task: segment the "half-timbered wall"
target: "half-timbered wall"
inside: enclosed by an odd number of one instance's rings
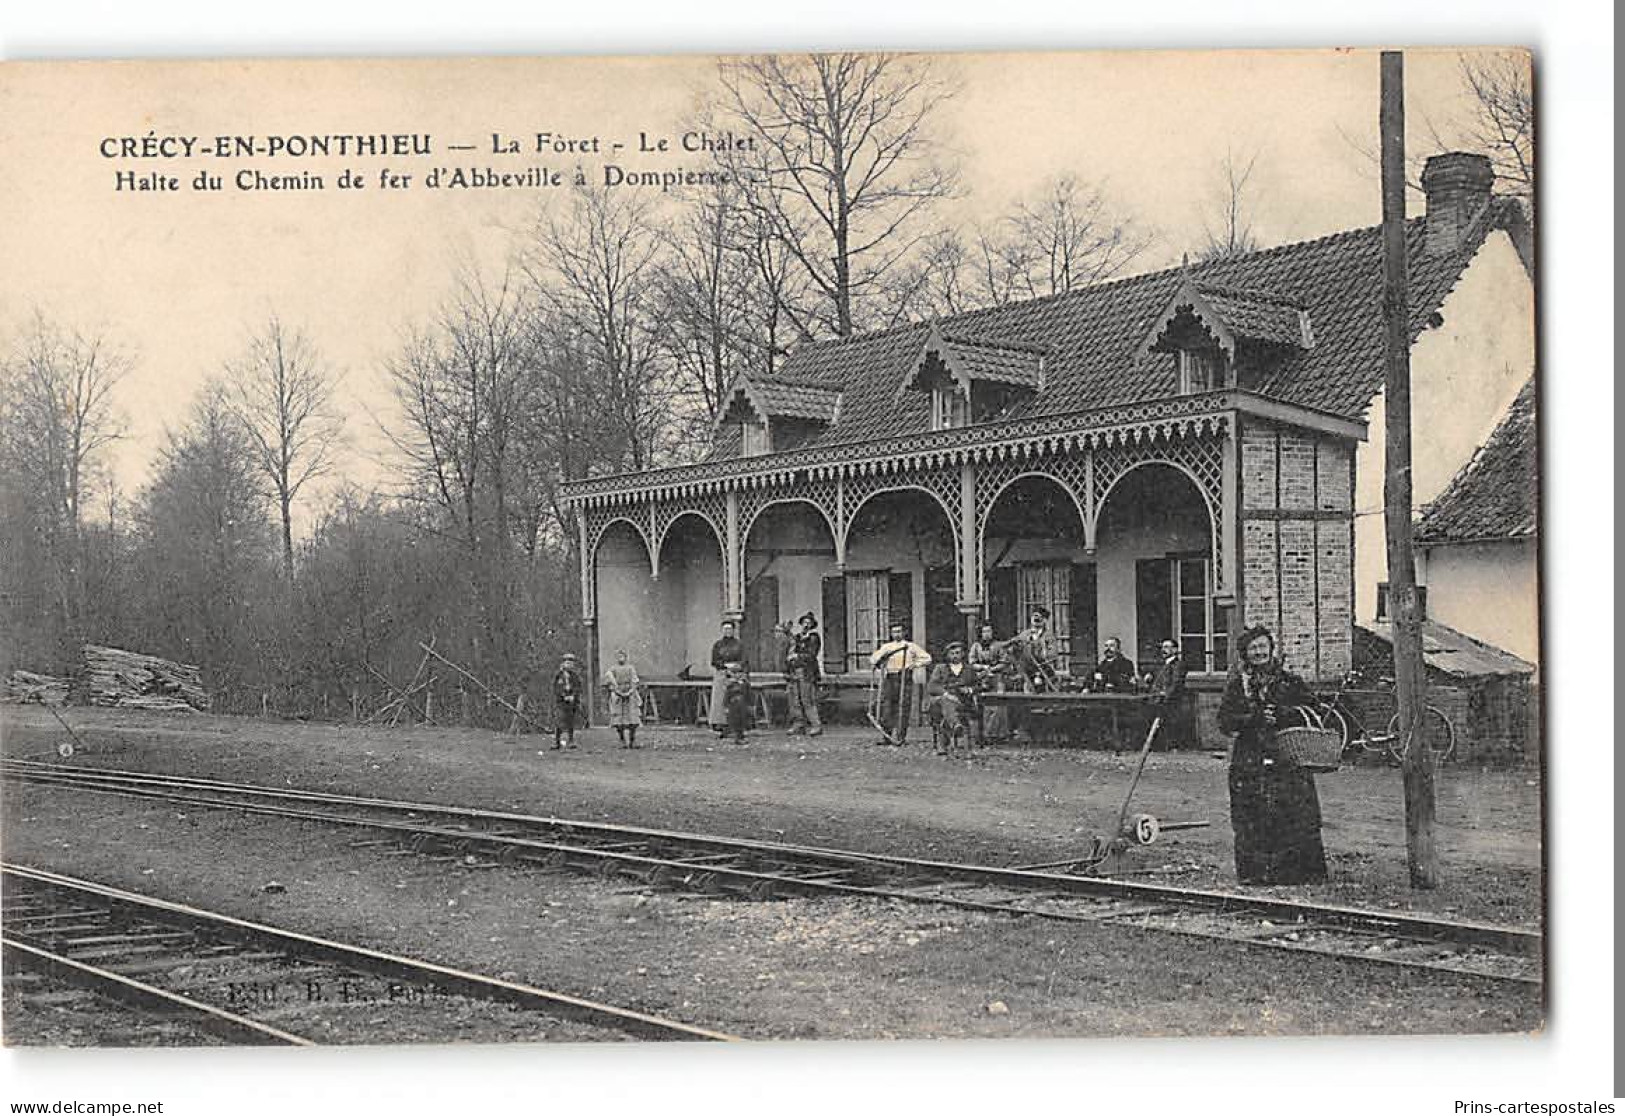
[[[1352,446],[1348,441],[1249,419],[1240,430],[1240,479],[1243,568],[1243,624],[1264,624],[1277,633],[1279,649],[1291,669],[1312,678],[1333,679],[1350,669],[1352,658]]]

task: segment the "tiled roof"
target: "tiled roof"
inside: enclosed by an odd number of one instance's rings
[[[1497,427],[1470,461],[1456,475],[1441,495],[1425,508],[1414,537],[1419,544],[1534,537],[1538,534],[1538,455],[1535,382],[1533,376],[1520,391]]]
[[[787,417],[813,420],[827,423],[834,420],[841,394],[838,390],[765,379],[752,379],[751,386],[757,398],[767,411],[769,417]]]
[[[1297,347],[1305,347],[1304,310],[1296,303],[1261,293],[1236,291],[1201,283],[1197,288],[1233,334],[1246,338]]]
[[[945,334],[942,339],[950,345],[970,377],[976,379],[1036,388],[1041,385],[1043,350],[1036,346],[998,341],[990,338],[979,339],[949,336]]]
[[[1259,380],[1240,385],[1266,396],[1356,420],[1362,419],[1383,380],[1382,246],[1380,225],[1304,242],[1088,287],[1061,295],[956,315],[936,323],[942,336],[1008,349],[1019,346],[1044,352],[1044,388],[1016,404],[1004,417],[1013,421],[1167,397],[1176,391],[1176,366],[1169,354],[1144,351],[1144,339],[1184,282],[1234,295],[1228,308],[1258,331],[1281,335],[1286,319],[1279,307],[1303,307],[1312,322],[1314,346],[1287,349]],[[929,400],[924,392],[900,391],[932,327],[923,323],[888,331],[803,346],[788,357],[774,379],[843,392],[839,418],[810,445],[849,443],[929,428]],[[1507,218],[1503,205],[1488,206],[1455,252],[1426,255],[1424,218],[1407,222],[1412,337],[1416,336],[1443,301],[1486,236]],[[724,424],[712,456],[727,456],[723,441],[735,435]]]

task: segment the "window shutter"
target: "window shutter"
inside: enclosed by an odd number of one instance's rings
[[[821,622],[822,648],[825,670],[838,673],[846,671],[847,647],[847,605],[846,580],[844,575],[835,575],[822,578]]]
[[[1124,638],[1123,654],[1135,656],[1139,662],[1156,662],[1161,640],[1174,638],[1173,593],[1173,563],[1167,558],[1140,559],[1136,563],[1136,644],[1132,645]],[[1123,637],[1121,633],[1107,632],[1107,636]]]
[[[891,572],[888,578],[888,625],[892,623],[903,623],[905,631],[905,637],[912,638],[913,631],[912,622],[912,574],[905,572]]]
[[[1021,626],[1017,620],[1018,601],[1017,572],[1014,567],[996,567],[987,572],[988,597],[987,608],[987,618],[994,626],[996,638],[1007,639],[1014,635]]]
[[[1096,569],[1094,563],[1074,563],[1071,567],[1070,605],[1070,662],[1073,675],[1080,675],[1097,660],[1099,647],[1097,624],[1097,592]]]

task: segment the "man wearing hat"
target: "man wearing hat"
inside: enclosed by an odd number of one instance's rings
[[[576,654],[567,651],[563,656],[553,681],[553,694],[555,714],[553,749],[574,749],[574,734],[581,712],[584,690]]]
[[[821,671],[821,640],[816,616],[810,610],[799,618],[798,629],[793,636],[786,662],[786,678],[789,703],[789,734],[796,735],[804,732],[809,736],[819,736],[822,732],[818,706]]]
[[[1046,691],[1054,688],[1053,643],[1048,631],[1050,611],[1042,606],[1034,606],[1029,612],[1029,625],[1014,641],[1013,652],[1027,692]]]
[[[871,666],[877,673],[880,682],[878,724],[883,734],[882,744],[901,745],[906,743],[908,723],[912,715],[912,685],[915,669],[931,665],[932,658],[924,649],[906,638],[906,628],[902,620],[893,620],[888,627],[889,639],[871,654]]]
[[[947,754],[952,741],[967,723],[974,725],[978,716],[977,694],[979,690],[979,674],[965,662],[965,645],[958,640],[947,644],[944,652],[946,661],[933,666],[927,685],[928,713],[932,725],[938,754]]]

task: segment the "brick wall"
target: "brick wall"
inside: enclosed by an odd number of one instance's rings
[[[1297,429],[1275,427],[1254,421],[1244,424],[1241,435],[1243,617],[1246,624],[1265,624],[1277,633],[1280,650],[1291,668],[1312,679],[1328,680],[1342,676],[1350,667],[1352,631],[1351,472],[1352,447],[1346,442]]]
[[[1283,431],[1279,436],[1280,485],[1280,508],[1284,510],[1307,511],[1316,508],[1317,455],[1316,443],[1305,435]]]
[[[1332,680],[1347,673],[1352,668],[1352,606],[1353,584],[1351,532],[1351,522],[1321,520],[1316,523],[1316,560],[1319,589],[1319,677]]]
[[[1244,509],[1273,509],[1276,505],[1276,436],[1273,429],[1253,424],[1248,424],[1242,427],[1241,443],[1242,500]]]

